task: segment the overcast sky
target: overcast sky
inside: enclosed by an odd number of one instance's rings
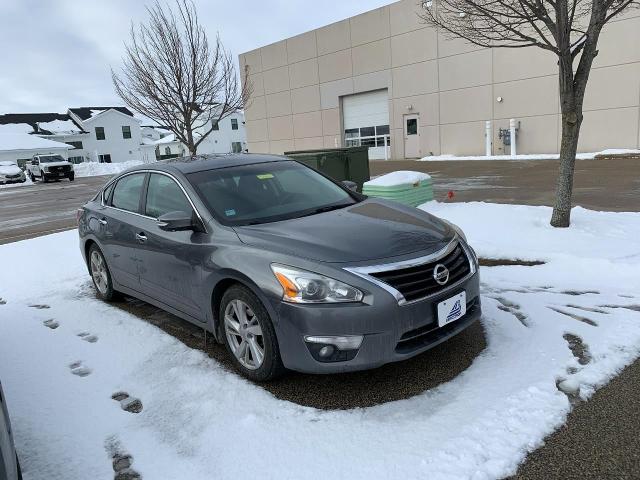
[[[145,0],[0,0],[0,113],[39,112],[64,112],[69,107],[121,104],[114,92],[110,77],[110,66],[118,67],[123,53],[123,44],[128,38],[131,22],[138,23],[146,19]],[[392,0],[226,0],[195,0],[202,22],[211,38],[219,31],[224,44],[236,56],[240,53],[388,4]]]

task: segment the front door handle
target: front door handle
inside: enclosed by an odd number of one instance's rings
[[[141,233],[136,233],[135,238],[141,243],[143,243],[147,241],[147,236],[143,233],[145,232],[139,232]]]
[[[104,218],[98,220],[101,225],[107,225],[107,220]]]

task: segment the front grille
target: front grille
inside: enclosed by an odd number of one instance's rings
[[[7,177],[5,178],[12,179],[17,179],[21,177],[21,174],[10,174],[5,176]]]
[[[470,266],[469,261],[462,247],[458,244],[450,253],[434,261],[416,266],[393,270],[369,273],[370,275],[396,289],[402,294],[406,301],[412,301],[436,294],[452,285],[467,276],[470,272]],[[439,264],[443,264],[449,271],[449,278],[445,285],[438,284],[433,277],[434,267]]]
[[[65,173],[69,171],[70,171],[70,166],[66,165],[62,166],[55,166],[49,167],[49,171],[55,173]]]

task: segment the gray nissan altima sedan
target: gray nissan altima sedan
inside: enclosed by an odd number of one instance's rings
[[[241,154],[179,158],[135,167],[116,176],[78,212],[80,247],[99,296],[108,301],[122,293],[142,299],[206,329],[221,343],[225,344],[239,372],[256,381],[270,380],[288,369],[313,373],[331,373],[367,369],[410,358],[458,334],[481,316],[477,257],[459,228],[420,210],[389,201],[364,196],[310,168],[283,156]]]

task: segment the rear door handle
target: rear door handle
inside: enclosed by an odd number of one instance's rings
[[[107,225],[107,220],[104,218],[98,220],[101,225]]]
[[[135,238],[141,243],[143,243],[147,241],[147,236],[143,233],[145,232],[139,232],[141,233],[136,233]]]

